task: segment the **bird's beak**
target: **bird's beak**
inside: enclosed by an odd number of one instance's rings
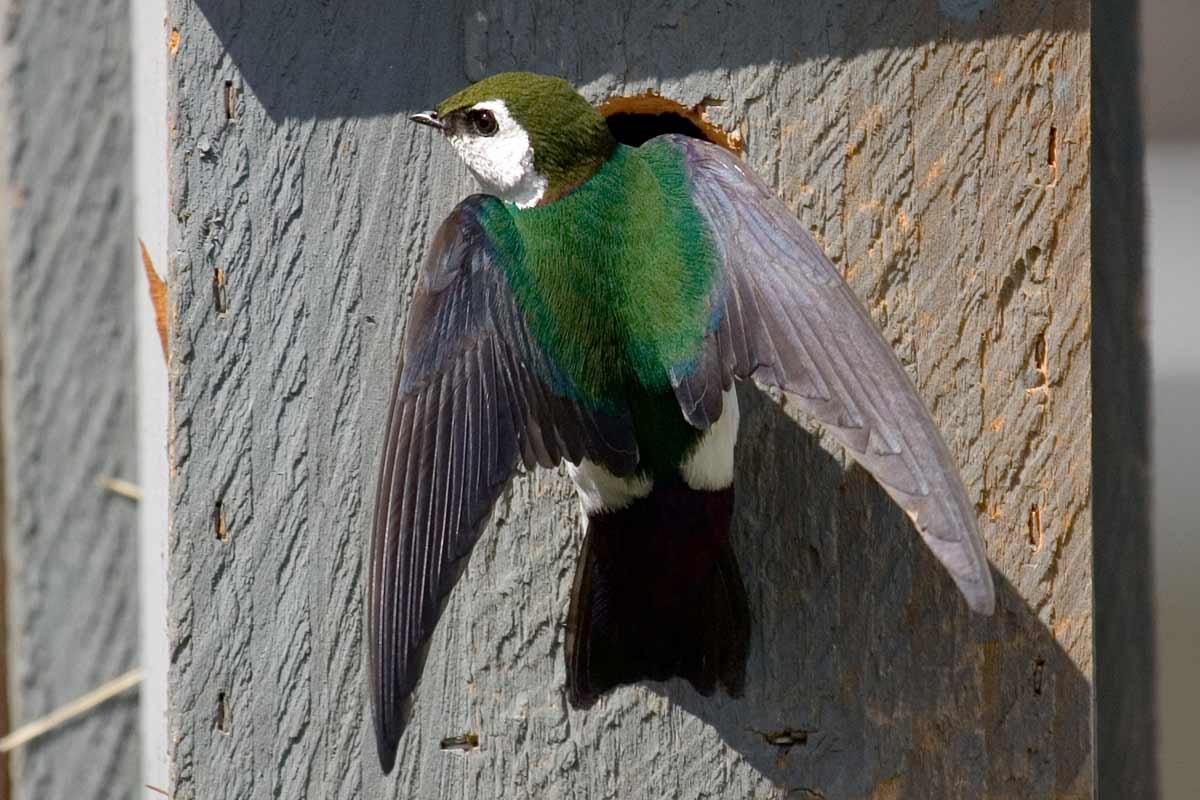
[[[440,130],[445,130],[445,125],[443,121],[438,120],[436,111],[428,111],[411,115],[410,120],[416,123],[433,127]]]

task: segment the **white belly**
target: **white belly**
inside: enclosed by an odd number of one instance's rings
[[[731,386],[722,396],[723,407],[721,416],[709,429],[696,448],[681,467],[681,473],[688,486],[693,489],[713,491],[726,488],[732,484],[734,471],[734,454],[740,418],[738,402],[735,387]]]
[[[628,506],[635,500],[649,495],[654,484],[650,478],[641,476],[621,477],[614,475],[602,466],[585,459],[578,466],[567,463],[568,472],[574,483],[584,512],[589,515],[602,512],[619,510]]]
[[[723,411],[721,417],[712,425],[679,469],[685,482],[692,489],[710,491],[727,488],[733,481],[734,453],[740,417],[736,393],[732,387],[723,394]],[[636,500],[648,496],[653,488],[653,481],[646,476],[618,477],[600,465],[584,459],[578,466],[568,464],[567,469],[574,483],[585,515],[626,508]]]

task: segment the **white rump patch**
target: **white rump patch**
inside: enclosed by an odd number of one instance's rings
[[[568,463],[567,470],[576,487],[580,502],[585,514],[593,514],[605,511],[614,511],[627,507],[636,500],[649,495],[654,484],[650,478],[642,476],[620,477],[613,474],[602,466],[585,459],[578,466]]]
[[[711,425],[693,452],[681,467],[681,473],[688,486],[693,489],[711,491],[724,489],[732,485],[734,472],[734,454],[740,417],[736,390],[732,386],[722,394],[723,410],[719,419]]]
[[[469,132],[451,134],[448,138],[464,162],[486,191],[521,208],[533,207],[540,201],[548,186],[548,181],[534,169],[533,151],[528,133],[514,120],[503,100],[491,100],[478,103],[470,108],[491,111],[499,128],[493,136],[476,135]]]

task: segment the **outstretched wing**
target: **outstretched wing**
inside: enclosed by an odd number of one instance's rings
[[[972,609],[985,615],[994,609],[994,589],[975,512],[966,495],[958,469],[906,371],[837,270],[781,200],[734,156],[715,145],[672,134],[643,145],[679,148],[694,201],[708,227],[722,272],[713,293],[714,328],[699,359],[672,370],[672,382],[684,413],[695,426],[705,429],[720,412],[720,391],[732,378],[751,379],[787,392],[862,464],[914,521],[927,545],[950,573]]]
[[[433,629],[497,498],[520,462],[551,467],[565,458],[577,464],[584,456],[618,474],[630,474],[638,460],[630,419],[588,411],[552,390],[568,383],[533,340],[506,282],[505,268],[521,256],[508,211],[494,198],[476,194],[461,203],[443,223],[432,245],[410,310],[403,357],[394,387],[378,479],[369,569],[369,619],[371,686],[378,750],[385,771],[391,770]]]

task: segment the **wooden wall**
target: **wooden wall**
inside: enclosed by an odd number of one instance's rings
[[[343,797],[756,797],[1088,797],[1094,788],[1092,526],[1091,13],[1086,0],[950,0],[720,4],[495,2],[444,5],[171,0],[170,120],[172,345],[171,701],[176,798]],[[367,714],[362,649],[364,563],[372,482],[389,385],[417,267],[434,226],[473,186],[446,146],[404,119],[478,77],[512,67],[563,74],[594,100],[652,89],[690,105],[705,102],[711,120],[742,135],[748,162],[772,181],[845,272],[919,383],[977,501],[1000,596],[994,619],[972,618],[907,521],[873,483],[780,403],[744,386],[735,529],[756,625],[746,698],[704,700],[679,683],[622,689],[587,714],[568,709],[563,693],[562,624],[580,532],[575,500],[561,473],[522,475],[501,501],[440,626],[396,775],[379,774]],[[480,749],[466,754],[439,751],[441,737],[478,732]]]
[[[34,720],[138,665],[136,508],[132,501],[101,488],[105,478],[136,479],[134,340],[131,323],[137,268],[132,220],[128,6],[123,0],[3,2],[4,51],[2,280],[4,457],[10,720],[14,726]],[[140,797],[136,693],[127,694],[15,751],[12,763],[13,798],[89,798]]]

